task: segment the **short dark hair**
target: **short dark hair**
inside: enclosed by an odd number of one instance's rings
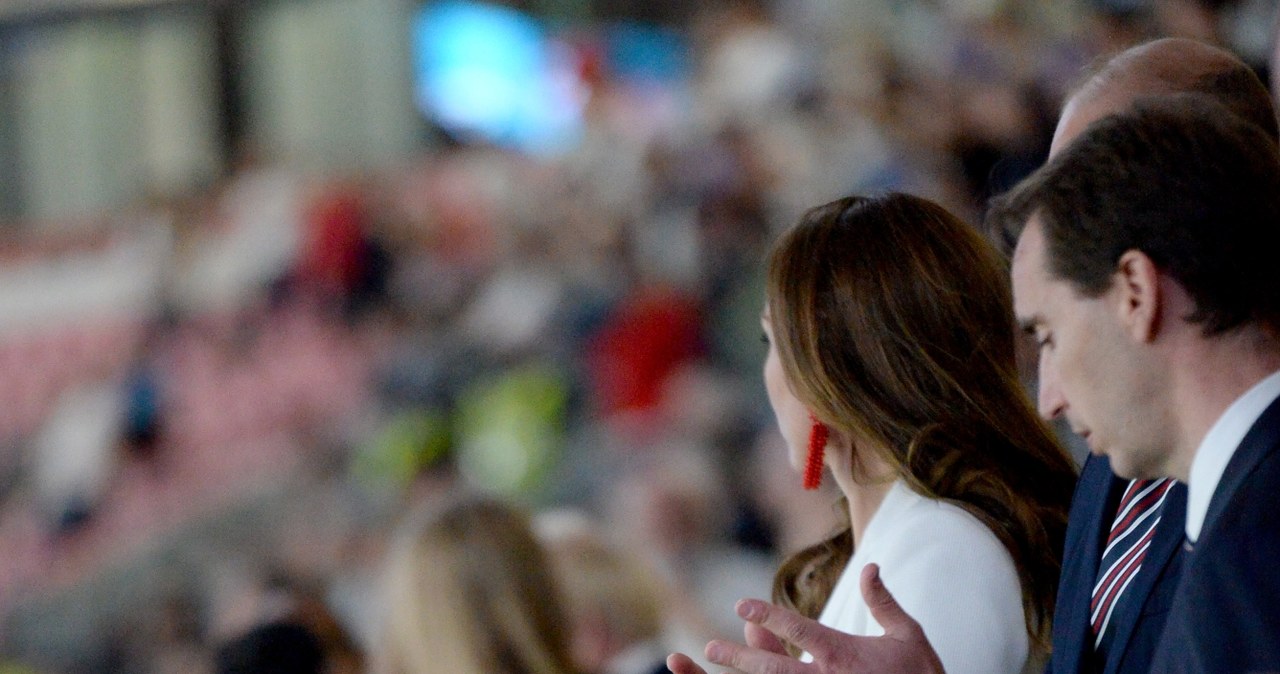
[[[1044,229],[1049,273],[1070,283],[1085,296],[1098,296],[1109,288],[1120,257],[1128,250],[1140,250],[1187,291],[1197,307],[1187,319],[1203,325],[1205,335],[1216,335],[1252,322],[1274,330],[1280,327],[1280,288],[1271,270],[1280,251],[1280,149],[1259,127],[1233,114],[1213,98],[1200,94],[1182,94],[1141,99],[1127,111],[1100,119],[1046,165],[992,203],[988,224],[1012,240],[1034,215]]]

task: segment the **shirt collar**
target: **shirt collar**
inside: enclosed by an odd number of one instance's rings
[[[1247,433],[1270,404],[1280,396],[1280,370],[1261,380],[1231,404],[1208,431],[1195,453],[1189,474],[1185,531],[1188,540],[1194,542],[1198,539],[1213,495],[1230,460]]]

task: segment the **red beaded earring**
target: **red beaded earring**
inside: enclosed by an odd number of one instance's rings
[[[825,447],[829,436],[829,428],[810,413],[812,424],[809,439],[807,459],[803,477],[803,485],[805,489],[812,490],[817,489],[821,482],[823,471],[823,463]]]

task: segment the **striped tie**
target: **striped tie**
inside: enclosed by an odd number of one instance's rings
[[[1095,639],[1095,648],[1099,658],[1105,658],[1110,637],[1114,630],[1110,629],[1111,619],[1120,598],[1139,569],[1150,544],[1161,515],[1161,506],[1173,481],[1169,479],[1133,480],[1123,494],[1099,566],[1099,574],[1092,594],[1091,611],[1091,624]]]

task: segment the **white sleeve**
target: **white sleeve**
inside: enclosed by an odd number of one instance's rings
[[[1020,674],[1029,655],[1029,638],[1026,631],[1020,583],[1012,558],[993,533],[975,518],[953,506],[939,504],[940,508],[927,518],[915,518],[895,537],[896,542],[877,555],[884,583],[908,614],[918,620],[949,674]]]

